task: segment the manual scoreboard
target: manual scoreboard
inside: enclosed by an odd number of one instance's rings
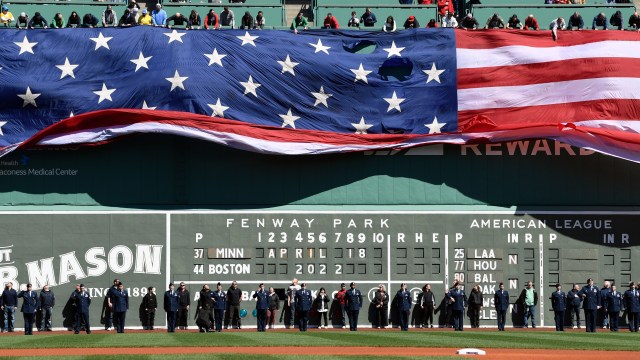
[[[483,289],[485,303],[481,316],[483,325],[495,325],[493,294],[503,281],[514,303],[527,280],[534,283],[540,296],[539,313],[543,325],[551,325],[549,293],[560,282],[566,292],[574,282],[583,285],[591,276],[599,287],[607,279],[623,290],[630,280],[640,280],[640,270],[633,260],[640,255],[638,223],[640,215],[634,212],[439,212],[417,211],[358,212],[268,211],[145,212],[0,213],[0,275],[2,282],[13,281],[18,287],[30,282],[38,289],[48,282],[59,298],[65,299],[77,283],[84,283],[94,298],[103,298],[114,278],[122,279],[132,298],[131,309],[136,309],[149,286],[155,287],[160,299],[169,282],[186,282],[194,303],[202,286],[221,282],[225,291],[235,279],[243,293],[243,308],[253,310],[252,295],[260,282],[282,294],[295,277],[315,293],[323,286],[331,296],[339,289],[340,283],[355,282],[366,298],[360,322],[366,324],[369,301],[381,283],[393,296],[403,282],[407,282],[416,302],[423,285],[430,284],[439,302],[455,280],[462,281],[466,289],[477,284]],[[519,325],[518,308],[513,307],[509,325]],[[97,300],[92,307],[92,315],[99,317],[102,310]],[[135,316],[128,316],[128,326],[140,325]],[[244,324],[254,323],[250,314]]]

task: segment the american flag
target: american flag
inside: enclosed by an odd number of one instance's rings
[[[0,154],[6,154],[17,148],[79,144],[99,144],[133,133],[165,133],[202,139],[232,147],[264,153],[304,154],[405,148],[436,143],[498,142],[528,138],[550,138],[639,162],[636,119],[640,119],[634,82],[639,35],[634,32],[580,32],[563,34],[555,43],[548,32],[460,31],[449,29],[419,29],[394,33],[347,31],[240,31],[171,30],[146,26],[124,29],[1,30],[0,69]]]

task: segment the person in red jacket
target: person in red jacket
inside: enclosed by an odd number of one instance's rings
[[[219,18],[218,16],[213,9],[211,9],[205,18],[205,29],[210,29],[208,28],[217,29],[219,28]]]
[[[453,14],[454,12],[453,0],[437,0],[438,13],[440,16],[444,16],[448,13],[449,13]]]
[[[531,29],[535,30],[539,30],[539,26],[537,21],[532,14],[528,16],[525,21],[524,30],[528,30]]]
[[[432,0],[420,0],[420,4],[423,5],[430,5],[432,4]]]
[[[330,13],[328,13],[324,20],[324,23],[323,28],[326,29],[339,29],[339,24],[337,18]]]

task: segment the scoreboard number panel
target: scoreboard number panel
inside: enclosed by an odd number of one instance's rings
[[[429,282],[439,301],[455,280],[461,281],[469,294],[472,285],[480,285],[484,294],[484,307],[481,316],[483,325],[495,325],[496,315],[493,304],[493,295],[500,282],[504,283],[513,304],[527,281],[532,281],[539,294],[540,322],[553,322],[548,297],[556,283],[561,283],[566,292],[575,283],[584,284],[587,277],[593,277],[599,287],[605,279],[623,285],[639,274],[630,260],[638,255],[638,232],[633,225],[639,215],[634,213],[573,213],[549,212],[515,214],[511,212],[209,212],[205,213],[171,213],[171,274],[190,274],[174,281],[186,281],[194,293],[205,283],[212,285],[220,281],[225,289],[235,279],[248,301],[260,282],[283,292],[294,277],[306,283],[313,292],[324,286],[330,294],[335,294],[340,284],[355,281],[358,287],[370,300],[380,284],[385,285],[392,297],[403,282],[407,282],[416,302],[422,287]],[[512,325],[518,325],[519,319],[514,315]]]

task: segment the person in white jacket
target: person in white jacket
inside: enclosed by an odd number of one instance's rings
[[[442,27],[445,28],[456,28],[458,27],[458,23],[456,19],[453,15],[452,13],[448,12],[446,16],[442,18]]]

